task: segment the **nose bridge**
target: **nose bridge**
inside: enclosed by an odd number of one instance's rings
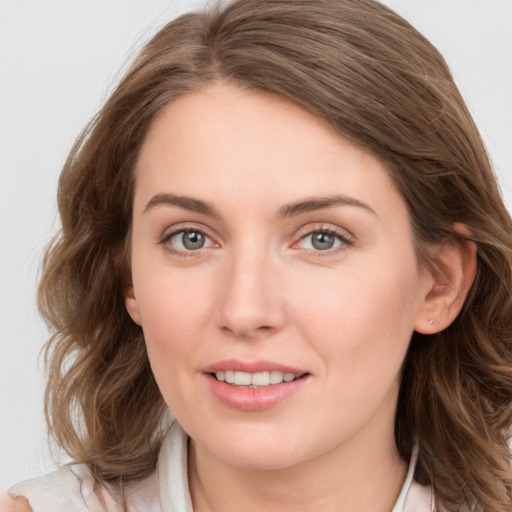
[[[219,318],[221,328],[241,337],[251,337],[264,332],[271,332],[280,328],[284,320],[284,312],[278,285],[278,272],[277,265],[268,249],[257,243],[252,243],[248,240],[232,250],[223,273],[222,295],[219,299]]]

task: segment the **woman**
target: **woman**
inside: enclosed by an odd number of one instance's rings
[[[58,198],[63,229],[47,252],[40,289],[40,309],[55,330],[46,350],[51,375],[47,390],[47,416],[54,439],[77,463],[45,478],[16,485],[10,494],[28,499],[33,510],[259,510],[483,510],[504,511],[510,509],[511,475],[507,443],[511,414],[511,225],[479,134],[441,56],[413,27],[377,2],[240,0],[208,13],[186,15],[168,24],[146,46],[92,124],[75,145],[61,176]],[[29,510],[27,502],[19,499],[8,506]]]

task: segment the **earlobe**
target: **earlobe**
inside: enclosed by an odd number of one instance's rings
[[[454,236],[447,240],[440,247],[433,249],[432,260],[432,265],[426,276],[429,282],[422,306],[416,320],[415,331],[424,334],[431,334],[441,331],[450,325],[460,312],[476,275],[477,257],[477,247],[475,242],[471,241],[471,234],[465,225],[457,223],[453,227]]]
[[[125,306],[129,314],[132,319],[137,325],[141,326],[140,314],[134,292],[133,285],[130,284],[125,288],[124,295]]]

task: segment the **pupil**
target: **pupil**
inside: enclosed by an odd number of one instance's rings
[[[201,232],[196,232],[190,231],[192,232],[185,232],[182,239],[184,247],[190,250],[196,250],[202,248],[204,244],[204,236]]]
[[[326,250],[332,248],[334,244],[334,238],[332,235],[325,233],[315,233],[312,238],[312,244],[315,249],[322,250]]]

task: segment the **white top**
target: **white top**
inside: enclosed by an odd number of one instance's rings
[[[126,512],[193,512],[187,478],[187,435],[175,420],[164,439],[160,453],[156,470],[147,478],[138,482],[131,482],[125,486],[127,506]],[[56,471],[42,477],[21,482],[10,489],[9,494],[13,496],[22,496],[27,498],[34,512],[125,512],[122,507],[105,488],[100,486],[95,480],[85,464],[76,464],[61,467]],[[397,501],[391,512],[429,512],[433,511],[430,489],[422,486],[413,480],[414,469],[417,455],[416,450],[412,456],[407,475]]]

